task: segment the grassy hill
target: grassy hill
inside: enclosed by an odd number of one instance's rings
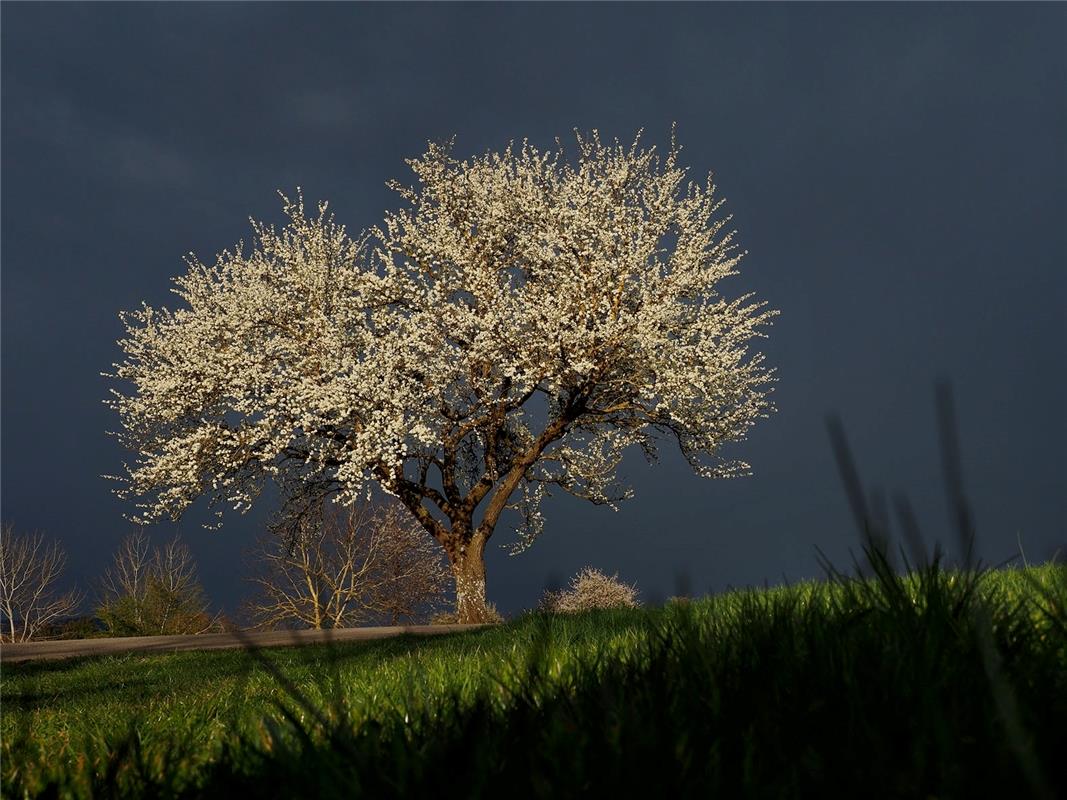
[[[264,650],[121,656],[4,666],[0,680],[3,796],[279,796],[417,797],[738,796],[797,797],[840,795],[878,797],[1067,796],[1067,759],[1061,759],[1067,720],[1067,567],[1055,566],[978,572],[947,572],[935,564],[904,579],[881,564],[875,579],[843,578],[764,590],[745,590],[648,610],[591,612],[569,616],[528,615],[496,628],[439,637]]]

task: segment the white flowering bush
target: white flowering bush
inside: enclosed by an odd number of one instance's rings
[[[241,242],[208,266],[189,253],[187,273],[175,279],[182,308],[143,308],[123,316],[127,332],[113,377],[126,383],[109,401],[123,423],[118,437],[137,457],[121,477],[120,495],[137,500],[139,522],[180,515],[199,497],[246,512],[271,480],[283,493],[278,525],[294,524],[326,497],[351,505],[376,484],[399,499],[446,552],[456,581],[457,616],[467,623],[486,619],[484,549],[506,509],[518,511],[520,551],[542,531],[541,500],[554,489],[611,507],[631,493],[614,474],[625,449],[636,445],[652,461],[661,443],[676,444],[696,472],[708,478],[749,474],[749,464],[722,458],[721,444],[742,440],[750,427],[770,412],[771,372],[748,346],[775,313],[745,294],[731,300],[720,294],[719,281],[736,274],[741,257],[711,183],[687,182],[675,142],[662,161],[653,149],[603,145],[595,131],[591,139],[578,136],[574,158],[527,145],[458,162],[448,146],[430,145],[423,157],[408,161],[417,185],[391,184],[406,205],[353,241],[320,203],[317,218],[306,218],[302,196],[282,199],[289,223],[282,232],[252,220],[257,242],[247,255]]]
[[[638,606],[636,588],[618,580],[617,573],[610,576],[588,566],[573,577],[570,589],[557,592],[547,591],[542,597],[537,609],[551,613],[570,613],[598,609],[621,608],[634,608]]]

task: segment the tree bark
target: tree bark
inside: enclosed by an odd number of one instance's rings
[[[486,591],[484,553],[485,541],[483,537],[476,535],[469,540],[448,551],[448,555],[455,583],[457,622],[463,624],[490,622],[490,615],[486,605]]]

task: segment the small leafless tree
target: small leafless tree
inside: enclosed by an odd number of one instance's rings
[[[317,629],[347,627],[378,619],[395,625],[402,619],[410,620],[439,606],[452,581],[441,554],[407,510],[395,503],[375,508],[368,504],[355,504],[346,510],[330,504],[319,514],[308,515],[309,522],[287,537],[276,531],[265,536],[253,554],[260,571],[250,579],[257,586],[257,596],[245,606],[256,627],[298,626]]]
[[[177,536],[152,553],[147,535],[138,530],[128,535],[120,545],[111,568],[106,572],[101,582],[101,600],[98,614],[113,634],[125,635],[197,634],[219,629],[220,615],[211,615],[201,587],[197,580],[195,562],[187,545]]]
[[[120,604],[126,622],[131,628],[142,629],[145,625],[147,590],[151,563],[149,538],[138,529],[124,538],[115,554],[112,567],[106,571],[101,581],[101,600],[99,614],[108,621],[105,614],[117,612]],[[115,627],[109,623],[109,629]]]
[[[15,533],[12,525],[5,525],[0,540],[0,617],[2,621],[0,642],[25,642],[37,637],[46,626],[60,618],[74,612],[82,602],[83,594],[75,589],[58,595],[55,585],[66,563],[66,554],[58,542],[46,545],[42,534],[20,535]]]
[[[376,590],[369,599],[371,606],[394,626],[402,620],[414,620],[419,613],[443,597],[452,583],[451,575],[435,542],[428,538],[407,509],[398,504],[390,504],[379,515],[379,535],[384,541],[379,550],[375,571],[380,578]]]

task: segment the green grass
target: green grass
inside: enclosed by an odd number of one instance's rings
[[[558,797],[604,795],[805,797],[818,794],[909,797],[1066,796],[1067,776],[1061,751],[1067,723],[1067,567],[979,572],[946,571],[933,566],[899,579],[882,564],[875,580],[836,579],[765,590],[739,591],[660,609],[600,612],[565,617],[527,616],[501,627],[445,636],[265,650],[119,656],[6,666],[0,679],[3,796],[185,796]]]

